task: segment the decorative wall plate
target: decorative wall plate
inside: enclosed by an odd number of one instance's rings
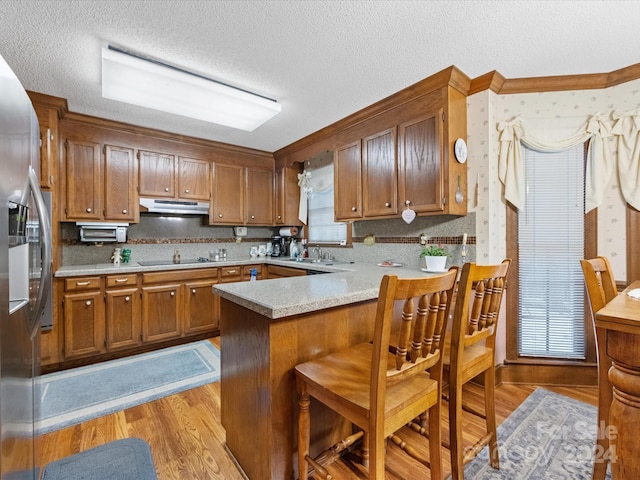
[[[460,163],[465,163],[467,159],[467,147],[466,143],[463,138],[458,138],[454,144],[454,153],[456,160]]]

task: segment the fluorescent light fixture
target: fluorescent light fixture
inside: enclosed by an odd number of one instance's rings
[[[165,64],[144,58],[110,47],[104,47],[102,51],[102,96],[106,98],[184,116],[251,132],[281,111],[281,105],[275,101]]]

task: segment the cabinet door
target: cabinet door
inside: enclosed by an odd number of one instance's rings
[[[65,220],[100,220],[102,216],[101,200],[102,194],[100,159],[100,144],[92,142],[68,139],[65,144],[66,150],[65,166],[66,190],[64,213]]]
[[[300,189],[298,185],[298,175],[300,172],[300,167],[286,167],[278,170],[275,174],[275,190],[274,194],[275,198],[275,204],[274,221],[275,225],[303,225],[298,217],[300,193]]]
[[[175,157],[171,155],[146,151],[138,151],[139,163],[139,194],[142,196],[175,198],[175,180],[176,172]]]
[[[184,157],[179,157],[178,180],[178,198],[208,201],[210,197],[210,162]]]
[[[409,206],[418,213],[440,211],[444,210],[443,197],[443,177],[442,132],[442,110],[434,116],[427,116],[399,125],[399,199],[402,204]]]
[[[139,214],[137,188],[137,165],[135,161],[133,149],[115,146],[105,145],[104,150],[105,159],[104,164],[104,220],[139,222]]]
[[[334,159],[334,197],[335,201],[334,208],[336,221],[344,221],[362,218],[362,187],[361,164],[362,166],[361,144],[359,140],[350,144],[338,147],[335,152]]]
[[[107,350],[111,351],[138,346],[141,342],[140,334],[141,326],[140,291],[136,288],[128,288],[126,289],[120,289],[106,290],[106,303],[105,307]]]
[[[184,331],[185,335],[199,333],[213,330],[219,328],[219,312],[218,303],[219,297],[213,293],[212,286],[217,283],[217,280],[203,280],[205,281],[190,282],[185,284],[186,288],[185,299],[185,310],[184,314],[185,326]]]
[[[161,341],[181,337],[181,329],[180,320],[183,306],[182,295],[182,289],[180,284],[167,284],[165,285],[142,287],[142,336],[143,342],[150,342]]]
[[[100,291],[65,294],[63,298],[64,324],[64,358],[68,359],[99,354],[105,352],[105,332],[104,301]]]
[[[273,202],[274,184],[272,171],[264,169],[250,168],[246,168],[246,212],[247,216],[246,221],[247,224],[261,225],[273,225]]]
[[[396,128],[391,128],[363,139],[363,200],[365,217],[373,217],[398,214],[397,197],[397,172],[396,149]]]
[[[37,115],[40,131],[40,165],[39,176],[41,188],[51,188],[57,159],[56,149],[58,120],[57,111],[52,108],[48,108],[35,103],[33,105]]]
[[[245,183],[244,174],[244,167],[240,166],[230,165],[212,164],[213,171],[212,192],[212,201],[210,207],[210,224],[222,224],[241,225],[245,223],[244,212]]]

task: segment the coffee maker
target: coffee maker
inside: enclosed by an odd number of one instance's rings
[[[272,250],[271,248],[271,256],[274,257],[285,256],[285,239],[279,235],[275,235],[271,237]]]

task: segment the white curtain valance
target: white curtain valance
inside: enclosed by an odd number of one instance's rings
[[[505,198],[519,209],[524,208],[525,198],[525,181],[522,151],[522,145],[541,152],[553,152],[567,149],[591,139],[587,162],[585,186],[586,204],[586,212],[602,203],[605,188],[613,173],[615,164],[608,139],[612,134],[611,120],[607,116],[596,113],[574,132],[562,139],[552,139],[552,132],[542,130],[536,135],[526,129],[521,116],[497,125],[500,145],[498,169],[499,177],[505,188]],[[640,157],[636,151],[635,160],[636,170],[640,161]],[[640,206],[640,189],[636,193],[636,201]],[[546,129],[553,129],[552,125],[547,125]],[[635,130],[637,144],[637,126]],[[626,200],[633,205],[632,201]]]

